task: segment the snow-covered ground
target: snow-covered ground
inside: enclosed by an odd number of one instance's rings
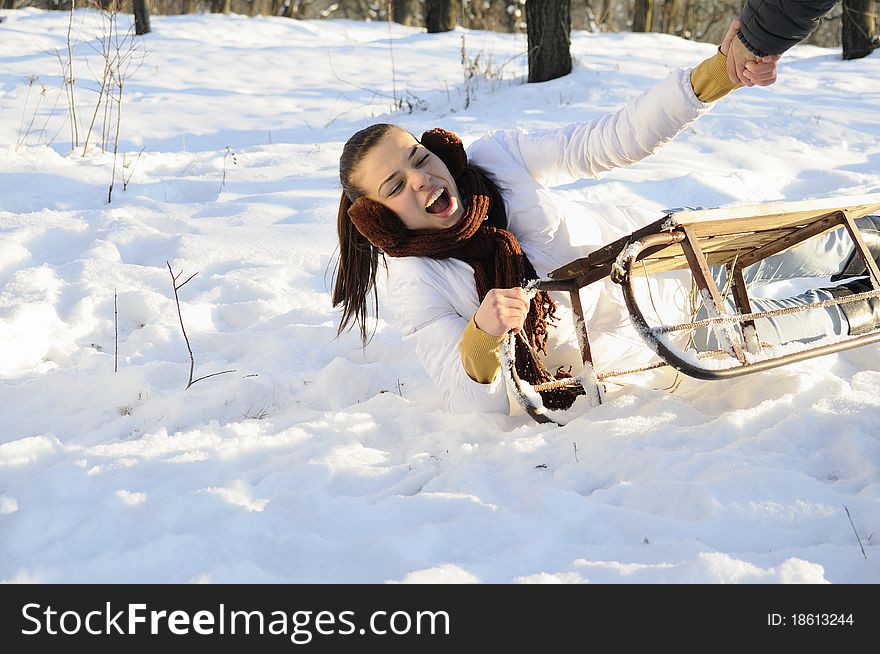
[[[471,141],[491,127],[560,125],[613,110],[674,68],[696,64],[715,47],[655,34],[573,34],[574,74],[549,83],[525,86],[525,36],[463,31],[434,36],[397,25],[203,15],[155,17],[124,87],[120,152],[111,204],[106,203],[113,156],[93,146],[72,150],[62,66],[67,56],[68,14],[3,10],[0,53],[0,580],[24,582],[880,582],[880,349],[872,346],[721,384],[686,381],[674,395],[631,386],[563,428],[537,425],[525,417],[447,414],[409,346],[385,321],[365,352],[352,334],[335,339],[338,317],[329,300],[338,195],[336,160],[346,136],[373,120],[394,121],[415,132],[440,125]],[[655,156],[629,169],[560,190],[578,199],[654,207],[706,206],[880,192],[880,55],[845,63],[834,50],[798,46],[783,58],[775,87],[740,90]],[[74,95],[82,139],[94,111],[101,68],[98,13],[75,13]],[[199,376],[225,371],[185,389],[189,368],[166,263],[193,280],[180,289],[182,311]],[[490,75],[464,81],[462,44],[468,58]],[[118,318],[118,373],[115,354],[114,293]]]

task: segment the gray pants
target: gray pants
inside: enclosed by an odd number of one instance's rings
[[[811,290],[792,297],[779,299],[760,296],[757,287],[775,282],[800,278],[828,278],[841,272],[855,250],[848,232],[842,227],[824,235],[810,239],[794,248],[763,260],[743,270],[743,276],[748,288],[753,311],[765,311],[813,303],[832,298],[828,287],[835,285],[830,281],[822,288]],[[849,328],[848,322],[837,305],[754,321],[760,340],[773,345],[796,340],[805,342],[832,335],[847,335]],[[695,335],[696,342],[702,347],[716,349],[718,345],[712,329],[700,329]],[[877,232],[880,227],[880,216],[869,216],[855,221],[862,232]],[[724,288],[727,276],[725,267],[713,267],[713,275],[719,288]],[[727,308],[730,313],[736,313],[732,299],[727,297]],[[706,310],[701,307],[696,319],[706,318]],[[872,252],[876,259],[878,253]]]

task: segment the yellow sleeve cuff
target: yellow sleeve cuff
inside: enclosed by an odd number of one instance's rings
[[[727,57],[718,50],[715,55],[696,66],[691,73],[691,82],[695,93],[702,102],[713,102],[721,98],[733,90],[740,88],[741,84],[731,82],[727,73]]]
[[[494,337],[480,330],[472,317],[463,333],[459,346],[460,355],[465,370],[471,379],[479,383],[487,384],[494,381],[500,370],[499,347],[507,336]]]

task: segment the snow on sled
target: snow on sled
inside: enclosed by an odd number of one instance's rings
[[[564,423],[565,413],[544,408],[539,392],[562,386],[580,385],[593,405],[601,404],[605,380],[667,366],[700,380],[721,380],[759,372],[795,362],[880,341],[880,327],[856,336],[827,337],[807,343],[798,341],[772,346],[762,342],[756,321],[784,313],[792,313],[863,300],[880,295],[880,272],[854,220],[880,211],[880,194],[698,210],[674,210],[655,222],[550,273],[548,278],[532,283],[529,288],[569,292],[584,368],[578,375],[534,386],[519,378],[515,365],[514,334],[510,334],[500,350],[503,371],[509,392],[535,421]],[[771,311],[753,312],[742,271],[753,264],[842,226],[855,244],[854,261],[862,260],[873,289],[862,293]],[[633,326],[660,360],[638,369],[606,371],[598,376],[594,371],[589,336],[578,290],[607,278],[619,285]],[[636,276],[688,269],[707,318],[673,325],[650,325],[638,302],[632,281]],[[676,346],[672,334],[710,328],[720,349],[699,351],[691,338],[686,350]],[[710,270],[714,266],[725,267],[735,313],[729,311]],[[529,348],[531,356],[539,356]]]

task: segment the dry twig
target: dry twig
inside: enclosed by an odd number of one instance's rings
[[[857,531],[852,520],[850,513],[847,507],[845,506],[845,510],[857,539],[863,555],[867,561],[867,556],[864,549]]]
[[[197,272],[193,274],[180,284],[177,281],[183,273],[182,269],[176,276],[170,266],[170,262],[165,261],[172,279],[172,283],[179,321],[190,358],[190,367],[188,381],[186,389],[189,389],[195,382],[211,377],[234,372],[235,370],[227,370],[207,375],[193,379],[194,363],[194,358],[188,337],[185,330],[181,311],[178,290],[196,276]]]

